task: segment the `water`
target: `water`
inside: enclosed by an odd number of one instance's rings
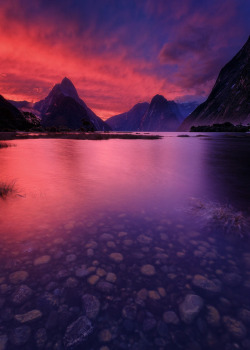
[[[249,138],[229,138],[217,135],[202,137],[179,137],[174,133],[168,133],[160,140],[121,140],[93,141],[44,139],[14,141],[16,146],[0,150],[0,182],[15,181],[15,192],[0,202],[0,306],[1,310],[0,333],[0,348],[15,349],[70,349],[79,343],[79,349],[250,349],[250,298],[250,256],[248,239],[243,237],[248,234],[250,155]],[[80,336],[78,331],[89,327],[89,337]],[[86,323],[85,313],[90,320],[91,326]],[[196,295],[190,302],[189,294]]]

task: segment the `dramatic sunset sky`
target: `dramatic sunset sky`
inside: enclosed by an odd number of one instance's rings
[[[0,0],[0,94],[9,99],[35,101],[44,98],[55,83],[60,82],[64,76],[70,78],[76,87],[80,96],[95,113],[105,119],[110,116],[130,109],[136,102],[149,101],[157,93],[163,94],[166,98],[182,101],[201,100],[207,96],[222,66],[237,53],[250,35],[250,1],[244,0],[89,0]]]

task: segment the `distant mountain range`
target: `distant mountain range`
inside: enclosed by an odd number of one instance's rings
[[[195,102],[185,103],[177,103],[174,101],[169,101],[160,95],[155,95],[150,104],[146,102],[137,104],[129,111],[109,118],[106,121],[114,131],[176,131],[185,117],[191,113],[199,104]]]
[[[229,122],[235,125],[240,124],[246,125],[246,124],[250,123],[250,36],[247,41],[240,51],[221,70],[214,86],[206,101],[200,105],[192,112],[190,116],[185,119],[179,128],[179,131],[189,131],[192,126],[212,125],[212,124]]]
[[[7,101],[0,95],[0,130],[27,130],[40,127],[40,122],[43,127],[63,127],[71,129],[79,129],[83,126],[91,130],[107,131],[112,129],[116,131],[177,131],[189,131],[192,126],[199,126],[225,123],[229,122],[235,125],[240,124],[247,125],[250,121],[250,36],[246,43],[233,59],[223,67],[210,94],[205,102],[198,106],[197,102],[183,103],[178,103],[174,101],[169,101],[160,95],[154,96],[150,103],[138,103],[129,111],[109,118],[105,122],[92,111],[79,96],[73,84],[68,78],[64,78],[60,83],[55,85],[46,98],[34,104],[26,101]]]

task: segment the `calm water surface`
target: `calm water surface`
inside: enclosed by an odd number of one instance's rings
[[[250,261],[249,240],[238,236],[248,234],[250,159],[250,140],[243,138],[228,138],[217,135],[202,137],[178,137],[173,133],[168,133],[160,140],[112,140],[104,141],[39,139],[14,141],[16,146],[0,150],[0,182],[15,182],[15,192],[5,200],[0,200],[0,349],[201,349],[250,349]]]

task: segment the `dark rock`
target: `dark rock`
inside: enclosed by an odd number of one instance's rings
[[[31,289],[26,285],[20,285],[16,291],[13,294],[11,298],[11,300],[14,304],[19,305],[20,305],[29,300],[33,293],[32,289]]]
[[[42,328],[41,328],[37,330],[34,337],[35,338],[35,342],[38,349],[43,349],[47,340],[47,336],[46,329]]]
[[[246,325],[250,325],[250,310],[246,309],[241,309],[238,314],[239,317]]]
[[[97,289],[101,292],[107,294],[111,293],[114,288],[114,285],[108,282],[104,281],[99,281],[96,286]]]
[[[171,324],[176,325],[180,323],[178,322],[180,322],[178,317],[175,312],[171,311],[166,311],[168,312],[164,312],[163,317],[164,322],[168,324]]]
[[[122,310],[122,315],[123,317],[128,319],[133,320],[136,318],[137,312],[137,306],[134,304],[130,304],[125,306],[124,307]]]
[[[156,320],[152,317],[148,317],[150,318],[146,318],[143,322],[142,328],[144,332],[147,332],[153,330],[156,326]]]
[[[89,294],[85,294],[84,296],[83,294],[82,301],[84,310],[87,317],[92,320],[96,318],[100,310],[100,303],[98,299],[94,296]]]
[[[203,306],[203,299],[197,295],[195,295],[189,294],[191,295],[187,295],[184,300],[179,306],[179,310],[182,321],[190,325],[200,312]]]
[[[123,322],[123,326],[125,330],[129,333],[131,333],[135,331],[136,325],[135,321],[127,319],[126,318]]]
[[[71,350],[76,348],[84,343],[92,333],[93,331],[93,327],[90,320],[85,316],[83,316],[78,318],[78,319],[68,326],[64,338],[64,342],[65,348]]]
[[[0,335],[0,350],[7,350],[7,346],[8,338],[6,334],[2,334],[4,335]]]
[[[53,310],[58,308],[59,304],[59,300],[58,297],[50,293],[46,292],[38,298],[37,301],[38,308],[42,310],[45,314],[47,311],[47,313]]]
[[[246,337],[247,331],[245,327],[242,322],[228,316],[224,316],[223,318],[223,322],[225,326],[228,331],[234,338],[238,339],[242,339]]]
[[[210,297],[218,295],[221,291],[221,283],[217,280],[210,280],[204,276],[200,275],[195,275],[192,281],[192,282],[194,289],[201,293],[203,295],[207,297]]]
[[[168,327],[165,322],[161,321],[160,320],[157,326],[157,330],[158,334],[162,337],[167,337],[168,335]]]
[[[58,312],[54,310],[53,309],[50,313],[45,325],[46,329],[50,329],[57,328],[58,326]]]
[[[29,340],[31,333],[31,328],[28,326],[22,326],[14,329],[10,332],[10,341],[13,345],[17,346],[21,346],[25,344]]]

